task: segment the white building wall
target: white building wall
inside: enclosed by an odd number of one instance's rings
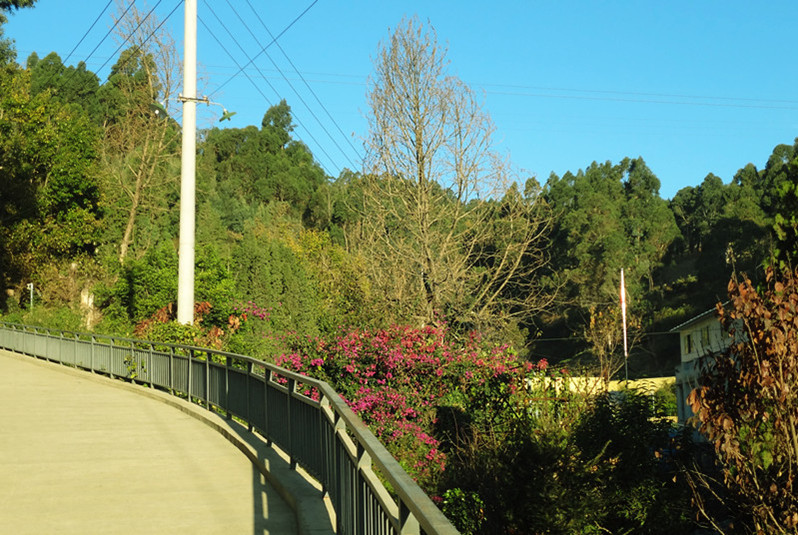
[[[695,360],[706,355],[724,350],[729,344],[729,335],[723,331],[720,323],[714,315],[705,318],[691,325],[680,331],[681,351],[681,362],[687,362]]]
[[[722,327],[715,313],[707,313],[704,318],[699,316],[695,321],[686,322],[683,328],[679,328],[681,352],[681,363],[676,370],[677,418],[679,424],[685,425],[694,414],[691,408],[687,403],[687,399],[693,389],[697,387],[702,368],[706,361],[702,360],[704,357],[709,358],[714,354],[721,352],[729,346],[732,340],[729,335]]]

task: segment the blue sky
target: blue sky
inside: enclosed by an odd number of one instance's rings
[[[497,149],[508,154],[521,179],[534,174],[543,183],[551,172],[575,171],[594,162],[642,156],[662,182],[661,195],[670,199],[681,187],[698,185],[710,171],[728,183],[738,169],[750,162],[762,168],[775,145],[792,142],[798,134],[798,71],[792,64],[798,2],[688,1],[499,1],[441,0],[409,1],[317,0],[281,2],[258,0],[198,0],[199,24],[198,60],[204,80],[199,90],[238,114],[223,126],[259,125],[267,108],[284,97],[291,106],[298,125],[294,135],[306,143],[329,174],[336,177],[343,167],[358,167],[367,130],[367,82],[378,45],[405,16],[415,15],[434,26],[441,42],[448,44],[451,71],[483,95],[485,107],[495,121]],[[12,14],[4,32],[15,40],[20,63],[34,50],[41,57],[54,50],[64,59],[104,9],[108,0],[67,1],[39,0],[34,8]],[[84,61],[95,72],[117,47],[110,39],[89,57],[111,25],[112,5],[66,63]],[[275,46],[266,50],[291,83],[286,82],[264,53],[254,62],[261,70],[248,69],[260,92],[242,73],[231,79],[235,72],[270,41],[257,16],[275,36],[311,6],[278,40],[290,61]],[[164,19],[179,4],[179,0],[138,0],[135,5]],[[183,6],[166,21],[182,51]],[[215,124],[206,109],[198,122],[201,127]],[[98,73],[104,80],[113,61]],[[221,45],[203,28],[203,21],[217,37]]]

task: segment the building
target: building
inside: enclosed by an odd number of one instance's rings
[[[713,355],[721,352],[729,346],[732,340],[728,333],[723,329],[714,308],[687,320],[673,328],[670,332],[678,332],[680,337],[680,362],[675,371],[676,380],[677,420],[680,425],[685,425],[694,414],[687,403],[687,399],[692,390],[697,387],[701,371],[707,365],[707,359],[711,359]]]

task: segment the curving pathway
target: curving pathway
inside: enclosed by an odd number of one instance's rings
[[[115,385],[108,380],[0,350],[0,533],[29,534],[51,533],[68,534],[114,533],[271,534],[296,533],[295,513],[242,452],[220,434],[183,411],[158,400]]]

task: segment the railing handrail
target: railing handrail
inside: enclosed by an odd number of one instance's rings
[[[0,322],[1,331],[60,339],[72,342],[90,342],[92,346],[119,347],[119,344],[129,344],[129,349],[145,349],[152,353],[154,347],[167,348],[174,356],[179,351],[188,362],[188,398],[196,397],[191,392],[191,362],[197,362],[197,354],[206,355],[206,370],[214,356],[224,360],[225,364],[213,363],[215,367],[224,366],[228,373],[232,360],[246,365],[247,374],[251,376],[254,365],[264,369],[264,387],[278,388],[270,383],[270,374],[276,374],[295,386],[286,390],[289,398],[299,398],[323,412],[328,411],[327,418],[335,428],[336,440],[341,441],[343,436],[350,436],[356,451],[358,472],[367,468],[372,475],[363,475],[371,483],[377,479],[373,477],[373,465],[390,485],[399,502],[382,512],[390,517],[396,533],[419,533],[419,527],[427,534],[457,534],[456,530],[433,502],[408,474],[334,389],[327,383],[252,357],[209,348],[180,344],[143,340],[99,333],[83,333],[37,326]],[[321,401],[315,402],[295,390],[296,382],[314,388],[321,394]],[[388,492],[380,482],[382,489],[377,489],[377,500],[385,510]],[[210,394],[206,392],[205,402],[210,410],[212,405],[230,412],[230,408],[210,400]],[[21,351],[19,347],[9,347],[0,335],[0,348],[16,351]],[[254,423],[241,415],[235,415],[252,428]],[[285,451],[294,463],[296,452]],[[108,371],[95,369],[92,361],[91,371],[104,373]],[[51,359],[55,355],[32,355]],[[321,481],[326,489],[331,482]],[[102,340],[108,340],[111,344],[102,344]],[[263,434],[268,441],[273,439]],[[294,464],[303,465],[300,460]]]

